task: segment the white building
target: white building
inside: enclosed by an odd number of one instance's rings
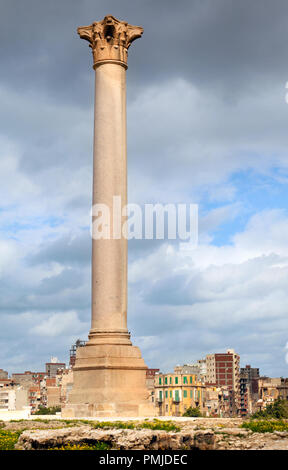
[[[28,406],[28,395],[27,390],[21,387],[0,387],[0,410],[2,411],[6,410],[9,411],[22,410],[23,408]]]

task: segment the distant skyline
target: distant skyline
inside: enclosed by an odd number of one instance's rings
[[[261,0],[234,2],[227,0],[182,0],[181,7],[171,0],[157,2],[133,0],[68,0],[43,2],[10,0],[1,4],[0,161],[0,368],[13,372],[40,370],[51,355],[67,362],[70,347],[78,337],[86,341],[90,325],[90,282],[91,240],[89,230],[92,182],[92,156],[94,77],[91,52],[76,32],[78,26],[87,25],[109,14],[144,28],[144,35],[129,52],[127,77],[128,123],[128,198],[130,203],[171,203],[199,204],[199,246],[189,254],[179,250],[178,242],[167,240],[129,240],[128,326],[134,345],[139,345],[148,367],[170,372],[176,364],[196,361],[207,354],[233,348],[240,356],[242,364],[260,368],[261,375],[288,376],[287,350],[288,338],[288,216],[287,205],[288,159],[288,105],[286,101],[288,74],[288,5],[286,1]]]
[[[19,370],[12,370],[8,371],[9,377],[14,373],[19,373],[27,371],[36,372],[41,372],[45,371],[46,363],[57,363],[61,364],[65,363],[67,369],[68,368],[69,368],[70,357],[68,353],[66,357],[64,356],[61,358],[51,356],[47,358],[47,359],[40,367],[40,369],[34,370],[27,368]],[[164,373],[173,372],[176,366],[192,364],[196,364],[198,360],[205,359],[206,355],[205,356],[200,358],[200,357],[192,361],[187,361],[180,364],[176,363],[172,366],[170,370],[165,371]],[[247,364],[248,365],[249,365],[253,368],[260,368],[256,365],[253,365],[249,363],[242,364],[241,360],[241,356],[240,358],[240,368],[245,368]],[[215,353],[227,353],[227,349],[219,351],[215,351]],[[266,374],[262,374],[260,369],[260,376],[264,376]],[[159,369],[156,364],[154,368],[152,369],[158,368]],[[160,367],[160,372],[162,373],[163,372]],[[234,348],[230,348],[228,349],[232,349]]]

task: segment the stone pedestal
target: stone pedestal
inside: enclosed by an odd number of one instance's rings
[[[74,369],[74,385],[69,397],[69,402],[62,412],[62,416],[69,417],[86,417],[93,416],[114,417],[129,416],[134,417],[155,415],[156,411],[148,400],[148,393],[145,382],[147,368],[141,356],[139,348],[130,345],[122,345],[102,344],[104,345],[87,346],[79,348]]]
[[[75,365],[73,369],[74,381],[73,389],[70,393],[68,402],[62,411],[62,416],[68,417],[111,416],[156,416],[156,409],[148,399],[149,394],[146,385],[146,366],[139,349],[132,345],[127,327],[127,239],[112,224],[109,228],[109,237],[100,238],[93,235],[92,246],[92,322],[87,345],[77,349]],[[122,22],[111,16],[106,16],[102,22],[96,22],[89,26],[77,28],[80,37],[89,41],[93,53],[95,76],[94,156],[93,185],[93,204],[106,204],[114,221],[121,216],[122,209],[127,203],[126,120],[126,86],[127,52],[129,45],[143,33],[142,28]],[[118,213],[113,215],[113,200],[116,196],[119,203]]]

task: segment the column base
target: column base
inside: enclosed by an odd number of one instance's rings
[[[68,398],[68,402],[62,409],[62,417],[135,417],[158,416],[158,411],[149,400],[149,393],[146,386],[146,373],[147,367],[142,357],[138,347],[132,346],[131,341],[127,341],[129,335],[126,331],[126,344],[122,344],[125,335],[120,335],[120,344],[115,344],[117,333],[110,335],[114,343],[106,344],[102,343],[106,332],[96,335],[89,335],[90,339],[86,346],[77,349],[76,360],[73,370],[74,384]]]
[[[118,404],[114,403],[107,403],[103,404],[66,404],[62,411],[61,416],[64,418],[130,418],[146,418],[159,416],[158,415],[157,411],[152,404],[147,404],[131,405],[127,403]]]

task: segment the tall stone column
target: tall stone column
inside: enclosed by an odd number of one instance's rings
[[[127,327],[127,240],[123,235],[121,229],[121,210],[127,203],[126,118],[126,77],[128,48],[133,41],[142,35],[143,29],[118,20],[112,16],[106,16],[102,22],[93,22],[90,26],[77,28],[80,37],[88,41],[92,49],[95,74],[94,156],[93,183],[93,204],[105,204],[110,210],[112,224],[108,227],[109,237],[99,238],[93,232],[92,249],[92,322],[87,345],[78,349],[74,369],[74,384],[67,404],[62,410],[62,416],[152,416],[156,414],[154,406],[148,401],[148,391],[146,387],[146,366],[138,348],[132,345]]]

